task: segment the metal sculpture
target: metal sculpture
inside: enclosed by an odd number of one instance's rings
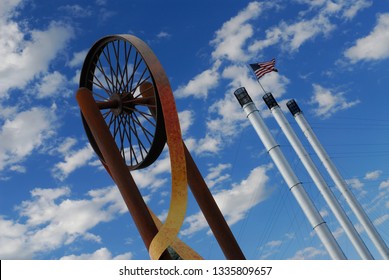
[[[86,133],[91,145],[119,189],[149,253],[152,259],[170,259],[171,256],[167,250],[170,246],[184,259],[202,259],[199,255],[176,237],[185,218],[188,185],[227,259],[245,259],[243,254],[206,184],[182,139],[176,107],[169,81],[157,57],[143,41],[133,35],[111,35],[101,39],[94,44],[87,55],[80,75],[80,87],[76,95]],[[147,167],[157,160],[167,142],[169,149],[172,174],[172,187],[170,207],[166,221],[162,224],[145,203],[130,171]]]

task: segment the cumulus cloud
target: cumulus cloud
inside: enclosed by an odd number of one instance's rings
[[[375,180],[379,178],[382,173],[382,170],[376,170],[366,173],[364,179],[369,180]]]
[[[250,209],[267,198],[270,193],[270,191],[266,188],[268,180],[267,172],[270,168],[270,166],[260,166],[253,169],[250,173],[247,178],[238,183],[231,184],[231,188],[222,190],[214,194],[214,197],[221,211],[226,218],[227,222],[232,225],[244,218]],[[190,235],[207,227],[207,223],[202,213],[199,212],[186,218],[185,223],[186,228],[183,229],[181,233],[184,235]]]
[[[63,152],[64,160],[56,164],[55,165],[52,171],[54,177],[62,180],[66,179],[69,175],[77,169],[88,164],[94,156],[94,152],[92,148],[89,143],[82,148],[78,150],[73,151],[68,149],[71,148],[67,145],[73,145],[72,140],[66,139],[59,150]]]
[[[249,50],[254,53],[256,53],[270,46],[278,44],[283,51],[290,52],[298,51],[303,44],[321,35],[321,36],[326,37],[338,27],[334,22],[334,18],[341,18],[347,20],[349,20],[356,16],[358,12],[370,6],[373,2],[366,0],[343,0],[335,2],[331,0],[295,0],[299,3],[309,5],[309,10],[302,10],[299,17],[295,20],[291,22],[281,21],[278,25],[270,27],[266,30],[264,39],[256,40],[249,46]],[[316,11],[315,16],[309,19],[306,17],[312,9]]]
[[[372,5],[372,1],[368,0],[340,0],[336,1],[330,0],[294,0],[299,3],[308,5],[310,8],[310,10],[316,9],[320,9],[320,12],[327,15],[332,15],[339,16],[344,19],[349,20],[356,16],[358,12]]]
[[[162,31],[157,34],[157,38],[161,39],[164,38],[170,38],[171,36],[172,35],[167,32],[163,31]]]
[[[347,101],[343,93],[334,93],[332,89],[325,88],[317,84],[313,84],[314,92],[312,97],[310,101],[312,105],[318,106],[314,109],[314,113],[318,116],[323,118],[327,118],[329,117],[338,111],[347,109],[356,105],[361,102],[359,100]]]
[[[49,138],[54,134],[54,126],[55,116],[53,111],[49,109],[41,107],[34,107],[29,110],[20,112],[10,118],[5,120],[3,124],[0,128],[0,171],[9,166],[24,161],[32,152],[38,148]]]
[[[180,124],[181,131],[183,136],[187,133],[190,127],[193,123],[194,119],[194,115],[193,111],[187,110],[185,110],[178,113]]]
[[[106,247],[99,249],[94,252],[89,254],[87,253],[79,255],[68,255],[61,258],[61,260],[129,260],[133,258],[133,254],[130,252],[114,256],[112,254]]]
[[[325,256],[328,254],[324,250],[313,247],[308,247],[306,248],[305,248],[296,252],[295,255],[290,259],[295,260],[299,260],[314,259],[321,256]]]
[[[235,65],[224,67],[221,77],[231,80],[223,98],[216,100],[209,108],[209,116],[206,124],[207,128],[205,135],[197,141],[193,150],[198,154],[216,153],[222,149],[223,145],[230,142],[248,125],[249,125],[242,110],[233,94],[236,89],[244,85],[255,103],[259,105],[263,103],[260,98],[261,94],[258,84],[254,79],[250,78],[250,74],[247,67]],[[289,79],[274,72],[264,76],[261,82],[270,92],[271,90],[276,98],[281,97],[286,91],[286,87],[289,83]]]
[[[0,259],[30,259],[42,252],[46,253],[66,245],[69,245],[78,239],[84,239],[92,242],[101,241],[99,237],[90,232],[95,226],[103,222],[107,222],[126,212],[126,207],[120,194],[115,186],[88,191],[86,199],[70,199],[71,192],[68,187],[63,187],[51,189],[36,188],[31,191],[31,199],[24,201],[16,208],[19,214],[19,218],[15,220],[10,220],[0,216],[0,248],[1,246]]]
[[[135,170],[130,172],[138,186],[142,189],[148,189],[153,192],[162,187],[168,182],[168,177],[171,172],[170,162],[170,158],[169,154],[166,149],[164,151],[157,161],[154,162],[151,166],[146,169]]]
[[[215,38],[210,42],[216,49],[212,52],[212,56],[215,60],[222,59],[226,59],[232,61],[239,62],[245,61],[249,58],[243,48],[247,40],[248,39],[253,36],[253,26],[247,22],[257,17],[258,17],[262,11],[262,4],[258,2],[251,2],[248,6],[228,21],[224,23],[220,29],[216,31]]]
[[[271,28],[266,31],[266,39],[256,41],[250,45],[249,49],[253,52],[257,52],[263,50],[263,49],[272,45],[279,44],[284,51],[297,51],[300,47],[303,44],[307,41],[314,38],[320,34],[324,35],[328,35],[335,27],[326,16],[320,15],[309,20],[304,19],[294,23],[288,23],[283,21],[277,26]]]
[[[346,179],[346,183],[354,190],[358,192],[360,196],[365,196],[367,193],[367,191],[363,189],[364,185],[358,178],[353,178],[349,179]]]
[[[368,36],[358,39],[352,47],[348,49],[344,52],[345,57],[349,59],[353,63],[361,61],[371,61],[385,59],[389,57],[389,13],[385,13],[378,16],[377,24]]]
[[[231,164],[225,164],[221,163],[216,166],[213,166],[209,168],[209,172],[205,178],[206,183],[207,181],[207,186],[210,188],[214,187],[214,186],[223,182],[229,179],[230,178],[230,174],[223,174],[224,171],[231,168],[232,167]]]
[[[379,186],[379,190],[389,190],[389,179],[388,179],[385,181],[381,182]]]
[[[67,13],[73,17],[77,18],[90,17],[93,13],[90,7],[83,7],[77,4],[72,4],[74,5],[68,5],[60,6],[58,9],[63,12]]]
[[[73,36],[73,29],[59,22],[51,22],[45,30],[38,30],[22,31],[19,25],[15,21],[1,19],[0,24],[0,55],[2,58],[2,62],[0,66],[0,97],[7,97],[9,90],[13,88],[23,89],[29,82],[43,74],[47,74],[52,60],[57,57],[59,53]],[[30,38],[28,41],[26,38]]]
[[[47,73],[35,84],[34,97],[41,99],[51,97],[51,98],[60,96],[61,98],[65,98],[71,96],[72,92],[68,87],[68,81],[65,75],[62,74],[57,71],[51,73]]]
[[[78,67],[82,65],[88,52],[88,50],[84,50],[77,52],[73,53],[73,55],[71,59],[68,63],[69,66],[72,67]]]
[[[178,98],[182,98],[191,96],[195,98],[207,98],[209,91],[217,87],[219,82],[219,76],[218,69],[221,63],[216,62],[211,69],[206,70],[199,74],[189,81],[186,85],[182,85],[178,87],[175,91],[175,96]]]

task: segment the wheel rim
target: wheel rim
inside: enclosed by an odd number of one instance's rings
[[[91,90],[94,98],[125,162],[130,170],[140,169],[148,166],[156,160],[162,151],[166,141],[163,116],[159,98],[158,87],[154,78],[155,74],[149,66],[151,62],[146,60],[145,51],[152,52],[144,44],[141,48],[131,41],[132,37],[113,35],[101,39],[94,44],[87,55],[80,76],[80,87],[85,87]],[[88,126],[82,116],[84,128],[91,145],[104,164],[105,162]]]

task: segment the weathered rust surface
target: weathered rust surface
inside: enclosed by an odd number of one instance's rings
[[[119,189],[152,259],[169,259],[170,256],[165,249],[176,240],[176,236],[184,219],[186,210],[187,186],[188,184],[196,200],[219,244],[227,259],[245,259],[241,250],[204,180],[182,139],[177,110],[169,81],[158,59],[148,46],[140,39],[131,35],[113,35],[103,38],[94,45],[88,54],[81,74],[80,87],[76,96],[78,102],[81,109],[85,129],[93,147],[99,156],[104,166],[119,188]],[[125,40],[129,42],[135,47],[146,63],[152,77],[152,83],[144,82],[140,87],[140,92],[142,97],[134,99],[128,94],[112,93],[109,99],[105,101],[95,101],[91,91],[93,84],[89,75],[94,66],[95,57],[100,55],[102,45],[113,40]],[[104,109],[110,109],[116,116],[123,113],[124,107],[140,105],[148,105],[151,114],[157,123],[153,145],[157,148],[151,148],[147,157],[140,163],[134,166],[127,165],[100,111]],[[172,171],[172,196],[168,215],[165,224],[156,226],[150,213],[129,171],[148,166],[157,159],[166,141],[168,142]],[[187,249],[188,255],[198,256]]]
[[[148,249],[151,243],[158,230],[138,189],[116,145],[93,97],[91,92],[86,88],[81,88],[77,91],[76,98],[82,113],[99,148],[103,156],[111,176],[117,185],[121,194],[145,244]],[[166,252],[161,257],[161,259],[170,259],[170,255]]]

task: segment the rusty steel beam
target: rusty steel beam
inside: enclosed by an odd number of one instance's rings
[[[129,171],[105,122],[94,99],[90,90],[86,88],[81,88],[77,91],[76,98],[82,113],[97,144],[108,168],[111,176],[118,187],[146,247],[148,249],[153,238],[157,234],[158,230],[151,216],[139,190]],[[170,255],[166,250],[162,255],[160,259],[171,259]]]
[[[185,144],[184,147],[186,159],[188,183],[190,188],[214,235],[219,245],[227,259],[234,260],[245,260],[245,257],[225,219],[204,180],[199,170]]]

